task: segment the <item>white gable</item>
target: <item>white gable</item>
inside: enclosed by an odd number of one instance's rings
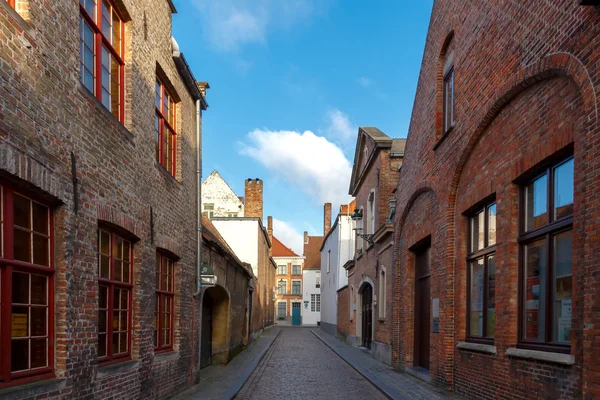
[[[242,202],[228,184],[223,179],[215,169],[202,183],[202,211],[207,213],[212,212],[214,217],[230,217],[237,212],[237,217],[244,217],[244,206]],[[212,210],[209,209],[212,204]]]

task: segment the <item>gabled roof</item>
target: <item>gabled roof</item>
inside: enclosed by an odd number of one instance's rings
[[[356,196],[357,191],[361,184],[365,173],[368,169],[372,161],[381,149],[391,149],[391,153],[395,155],[399,154],[403,156],[406,139],[392,139],[376,127],[359,127],[356,146],[353,166],[349,190],[350,196]],[[366,155],[362,150],[368,142],[372,144],[369,152]]]
[[[273,239],[272,246],[272,257],[300,257],[300,256],[296,254],[296,253],[286,246],[278,239],[274,236],[271,238]]]

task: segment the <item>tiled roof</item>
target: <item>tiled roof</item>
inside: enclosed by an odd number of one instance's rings
[[[272,250],[272,256],[275,257],[300,257],[296,253],[286,246],[278,239],[274,236],[273,235]]]

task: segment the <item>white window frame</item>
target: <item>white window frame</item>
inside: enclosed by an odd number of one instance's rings
[[[287,264],[278,264],[277,275],[287,275]],[[283,273],[280,273],[280,268],[283,267]]]
[[[375,190],[371,189],[368,197],[367,204],[367,234],[373,234],[375,231]]]
[[[277,279],[276,282],[277,291],[277,295],[284,295],[287,294],[288,283],[287,279]],[[281,294],[280,294],[279,289],[280,285],[280,281],[283,281],[285,284],[285,293]]]
[[[291,288],[290,286],[291,291],[290,294],[292,295],[301,296],[302,294],[302,280],[300,279],[292,279],[291,284]],[[300,290],[298,294],[294,294],[293,292],[294,282],[299,282],[300,284]]]
[[[300,264],[292,264],[292,271],[291,271],[293,276],[298,276],[302,275],[302,265]],[[299,267],[299,273],[297,274],[294,273],[294,267]]]
[[[320,294],[311,294],[311,312],[320,312]]]
[[[285,304],[285,312],[283,316],[283,317],[287,317],[287,300],[280,300],[278,301],[277,302],[277,313],[276,318],[281,317],[281,315],[279,315],[279,305],[281,304]]]

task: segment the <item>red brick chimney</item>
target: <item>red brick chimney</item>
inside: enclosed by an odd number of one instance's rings
[[[331,227],[332,209],[332,203],[325,203],[324,208],[324,229],[323,236],[327,235]]]
[[[245,182],[245,204],[244,217],[258,217],[263,219],[263,181],[258,178],[254,179],[249,178]]]
[[[272,256],[273,235],[273,220],[272,216],[268,216],[268,224],[267,231],[269,239],[269,240],[271,243],[271,247],[269,250],[269,255]]]

